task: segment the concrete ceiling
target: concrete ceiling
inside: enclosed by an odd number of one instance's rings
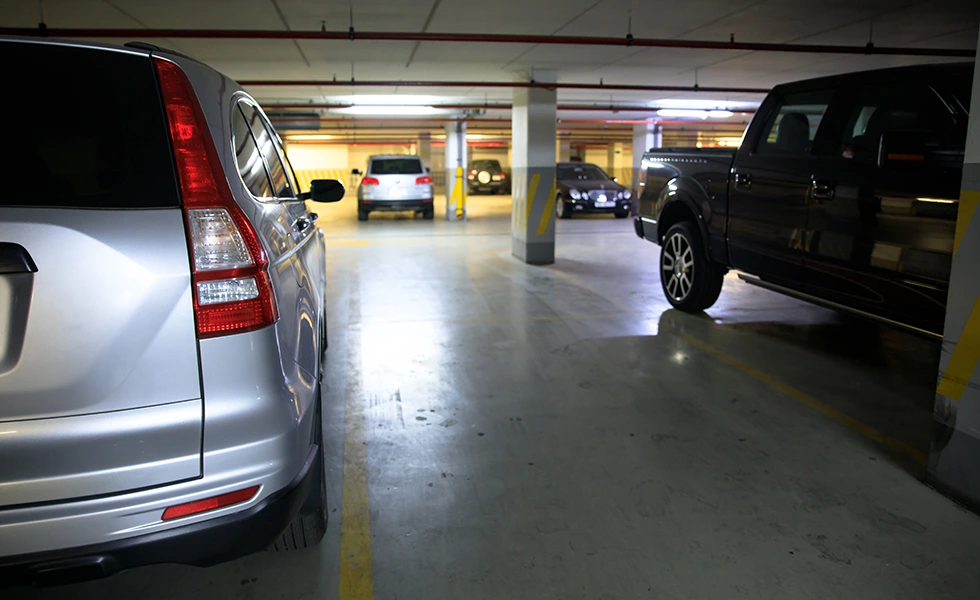
[[[364,31],[390,31],[602,36],[625,37],[630,17],[636,37],[724,41],[786,43],[864,45],[873,24],[873,42],[879,46],[976,49],[980,11],[977,0],[492,0],[125,0],[43,0],[44,20],[50,28],[133,28],[319,30],[323,21],[328,30],[347,30],[352,5],[354,28]],[[849,71],[944,60],[901,56],[873,56],[555,45],[413,42],[180,39],[149,40],[189,54],[240,80],[271,79],[349,79],[352,73],[360,80],[465,80],[506,81],[532,70],[555,69],[561,82],[664,85],[693,85],[696,77],[701,86],[769,87],[781,82]],[[446,102],[510,101],[512,93],[506,89],[332,88],[254,87],[250,91],[263,102],[331,102],[336,95],[401,93],[446,96]],[[651,104],[694,94],[561,90],[558,98],[561,103],[619,104]],[[0,27],[34,27],[39,21],[39,0],[1,0]],[[757,95],[697,93],[697,97],[718,100],[759,100]]]

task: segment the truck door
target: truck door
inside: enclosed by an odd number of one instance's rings
[[[814,90],[771,95],[761,108],[759,116],[768,115],[759,127],[748,135],[736,158],[733,172],[729,182],[729,250],[733,267],[779,284],[798,289],[802,287],[803,246],[807,215],[807,204],[814,160],[812,149],[821,132],[821,124],[833,97],[833,90]]]
[[[884,81],[870,83],[855,91],[848,106],[840,133],[819,160],[811,183],[804,277],[816,295],[880,316],[938,333],[942,329],[956,220],[966,126],[966,114],[957,115],[929,85],[920,81]],[[921,153],[889,153],[878,159],[883,136],[916,136],[926,140]]]

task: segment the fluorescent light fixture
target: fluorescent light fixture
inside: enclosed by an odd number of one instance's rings
[[[930,198],[916,198],[920,202],[933,203],[948,204],[952,204],[958,202],[957,200],[946,199]]]
[[[685,109],[661,109],[657,111],[658,116],[664,117],[693,118],[701,119],[716,118],[727,118],[733,116],[733,112],[725,110],[713,110],[709,111],[705,110]]]
[[[453,112],[431,106],[417,105],[357,105],[345,108],[331,109],[330,112],[339,114],[356,115],[399,116],[429,116],[434,115],[447,114]]]
[[[331,140],[335,138],[335,136],[327,134],[291,134],[284,136],[286,140],[300,141],[303,140]]]
[[[752,109],[757,108],[760,104],[759,102],[743,101],[709,100],[711,99],[678,99],[664,99],[649,101],[648,105],[652,107],[658,107],[670,109],[698,109],[703,110],[726,109],[734,110],[745,109]]]
[[[323,99],[340,104],[383,106],[388,106],[431,105],[446,101],[447,97],[428,95],[392,94],[380,95],[365,94],[367,95],[329,96]]]

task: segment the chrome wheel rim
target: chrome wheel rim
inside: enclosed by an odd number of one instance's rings
[[[661,260],[662,264],[662,276],[664,283],[664,287],[670,297],[677,302],[682,302],[688,297],[693,286],[694,268],[694,261],[692,248],[685,237],[679,233],[675,233],[664,244]]]

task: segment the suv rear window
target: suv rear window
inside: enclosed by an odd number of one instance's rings
[[[496,160],[479,160],[473,162],[473,169],[501,170],[500,162]]]
[[[33,43],[0,42],[0,79],[9,86],[0,99],[5,121],[5,144],[0,145],[0,160],[9,181],[17,181],[0,195],[0,206],[86,208],[156,208],[180,206],[168,133],[152,63],[147,57],[117,51]]]
[[[389,159],[372,159],[370,167],[370,173],[374,175],[405,175],[418,174],[424,172],[420,159],[416,158],[393,158]]]

